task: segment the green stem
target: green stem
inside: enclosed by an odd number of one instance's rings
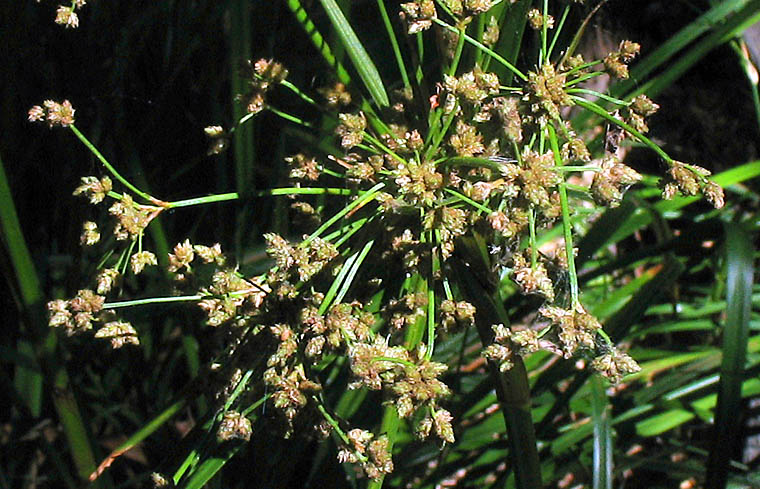
[[[570,4],[566,5],[559,23],[555,31],[553,36],[552,41],[549,47],[545,58],[547,61],[550,60],[551,55],[561,32],[570,10]]]
[[[572,99],[579,105],[598,115],[612,123],[626,130],[644,144],[664,159],[668,165],[672,165],[674,160],[663,150],[655,143],[631,126],[609,114],[606,110],[597,104],[578,96],[572,96]]]
[[[355,208],[362,206],[375,198],[385,184],[381,182],[375,185],[362,196],[355,200],[344,208],[323,224],[315,231],[303,241],[299,245],[300,248],[305,246],[321,234],[333,224],[350,212]]]
[[[458,198],[481,211],[490,214],[494,212],[491,209],[475,201],[464,195],[459,192],[449,188],[444,188],[444,191]]]
[[[254,194],[258,197],[269,196],[292,195],[349,195],[353,192],[348,189],[332,188],[290,187],[284,187],[259,191]],[[236,192],[217,194],[213,195],[182,200],[167,203],[165,207],[170,208],[178,208],[240,199],[240,194]]]
[[[392,25],[385,6],[384,4],[384,0],[377,0],[378,7],[385,27],[389,37],[394,54],[405,89],[409,89],[411,86],[404,60]]]
[[[156,297],[114,302],[107,302],[103,304],[103,309],[115,309],[141,305],[163,303],[188,302],[192,302],[200,300],[207,296],[198,294],[197,295],[187,296]]]
[[[312,106],[319,107],[319,104],[294,84],[287,80],[282,80],[279,84],[287,88],[293,92],[297,95],[303,100]]]
[[[458,33],[457,44],[455,52],[451,65],[449,66],[448,75],[454,77],[456,73],[461,57],[463,50],[465,39],[465,32],[463,28],[459,28]]]
[[[572,306],[575,311],[576,306],[580,306],[578,280],[575,265],[575,257],[572,232],[572,226],[566,184],[564,180],[559,185],[560,202],[562,213],[562,220],[569,279],[570,285]],[[556,166],[561,166],[562,164],[558,143],[557,136],[553,126],[547,125],[549,135],[549,139],[555,159]]]
[[[133,185],[122,176],[107,160],[98,150],[78,129],[74,124],[68,126],[75,135],[93,154],[116,179],[135,194],[152,203],[159,203],[154,197],[140,190]]]
[[[618,105],[627,107],[631,105],[632,102],[619,99],[601,93],[596,91],[587,89],[579,88],[566,89],[566,93],[570,94],[581,93],[591,95],[612,103]]]
[[[300,118],[287,113],[280,110],[270,105],[266,105],[266,110],[273,113],[278,116],[286,120],[300,125],[305,127],[312,128],[313,126],[311,123]]]
[[[464,34],[465,41],[466,41],[482,50],[488,54],[494,59],[500,63],[522,80],[527,81],[527,76],[497,53],[466,34]],[[456,28],[437,18],[433,18],[432,21],[444,28],[450,31],[458,34],[460,31]]]

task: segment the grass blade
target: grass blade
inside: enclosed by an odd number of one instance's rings
[[[725,244],[727,275],[726,293],[727,299],[726,319],[723,335],[723,356],[715,421],[714,436],[707,467],[707,487],[713,489],[723,488],[726,484],[732,448],[740,437],[741,389],[746,357],[752,296],[753,272],[753,247],[749,237],[739,224],[727,223]]]
[[[359,40],[340,8],[334,0],[319,0],[325,10],[333,26],[336,30],[348,54],[371,96],[378,106],[384,107],[389,105],[389,100],[381,78],[377,69]]]
[[[592,416],[594,437],[593,452],[593,489],[612,489],[613,473],[612,445],[610,412],[603,380],[599,375],[594,375],[591,380],[592,390]]]

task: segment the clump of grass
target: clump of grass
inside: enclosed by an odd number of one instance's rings
[[[716,208],[724,205],[723,191],[703,168],[674,160],[647,136],[646,120],[659,106],[642,94],[625,101],[584,87],[585,82],[604,75],[625,79],[641,47],[627,39],[602,59],[586,60],[572,52],[583,27],[564,50],[560,44],[572,3],[557,6],[554,18],[546,0],[519,20],[533,32],[537,47],[529,67],[522,69],[498,52],[501,26],[513,7],[487,0],[419,0],[400,5],[401,37],[382,1],[377,2],[401,80],[389,90],[339,6],[332,0],[320,2],[363,84],[357,83],[334,56],[298,0],[287,3],[334,69],[335,82],[311,93],[288,81],[288,70],[274,59],[251,62],[248,92],[239,95],[249,112],[232,127],[207,126],[211,154],[226,150],[231,134],[261,112],[270,112],[331,142],[305,149],[287,158],[289,185],[259,192],[255,196],[286,196],[306,224],[302,237],[263,235],[272,266],[260,275],[246,275],[222,253],[221,247],[179,242],[166,259],[176,287],[176,295],[112,302],[124,277],[160,263],[144,241],[145,228],[164,211],[240,199],[236,192],[170,202],[156,198],[125,179],[76,127],[71,103],[48,101],[29,110],[29,120],[67,128],[96,156],[110,176],[86,176],[75,192],[99,206],[108,201],[114,239],[100,264],[94,290],[82,289],[74,298],[50,302],[50,324],[73,334],[89,331],[119,347],[139,344],[139,328],[117,317],[117,310],[153,303],[194,302],[205,312],[207,325],[221,329],[225,340],[207,371],[218,408],[205,428],[216,431],[218,441],[251,440],[254,421],[264,417],[286,437],[306,434],[334,438],[338,460],[355,464],[378,488],[395,467],[391,455],[401,429],[423,439],[435,436],[442,445],[456,443],[456,421],[446,403],[453,390],[443,381],[446,371],[457,368],[457,358],[444,363],[435,356],[441,342],[475,328],[507,421],[511,458],[519,487],[539,487],[541,481],[524,356],[541,350],[567,358],[586,358],[592,368],[615,383],[640,369],[635,360],[616,345],[583,303],[576,264],[575,223],[599,209],[619,206],[627,189],[641,180],[639,173],[622,162],[620,148],[633,141],[650,148],[668,168],[662,183],[662,197],[703,194]],[[380,391],[383,414],[379,426],[356,426],[340,407],[354,393],[340,394],[342,375],[352,392]],[[507,280],[520,293],[538,298],[537,319],[531,327],[510,325],[498,289]],[[569,117],[579,109],[607,124],[603,143],[574,127]],[[288,91],[322,116],[319,122],[279,109],[276,101]],[[186,462],[170,478],[176,483],[202,479],[193,462]],[[102,233],[94,222],[85,222],[81,243],[96,246]],[[554,235],[550,252],[540,246],[541,236]]]

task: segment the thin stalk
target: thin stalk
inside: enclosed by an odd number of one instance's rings
[[[447,116],[445,121],[443,127],[440,127],[440,116],[442,112],[440,108],[435,111],[430,133],[432,141],[425,152],[425,159],[431,158],[439,146],[444,137],[447,133],[455,117],[459,107],[455,107]]]
[[[411,86],[404,59],[401,53],[397,38],[389,17],[383,0],[377,0],[378,8],[385,27],[389,37],[394,54],[405,89],[409,89]]]
[[[536,240],[535,208],[532,204],[528,212],[529,220],[529,245],[531,249],[531,269],[535,270],[538,260],[538,246]]]
[[[581,93],[591,95],[612,103],[618,105],[627,107],[631,105],[632,102],[623,100],[603,94],[599,92],[592,90],[580,88],[572,88],[566,90],[566,93],[571,94]]]
[[[561,32],[570,10],[570,6],[569,4],[564,7],[562,16],[553,36],[552,41],[549,47],[545,58],[547,61],[550,60],[551,55]]]
[[[276,108],[270,105],[266,105],[266,110],[286,120],[308,128],[312,128],[313,124],[298,117],[287,113]]]
[[[457,47],[456,45],[455,53],[448,71],[448,75],[454,77],[456,73],[462,55],[465,39],[465,32],[463,28],[459,28],[458,31]]]
[[[180,296],[158,297],[147,298],[113,302],[107,302],[103,304],[103,309],[114,309],[130,307],[139,305],[156,304],[160,303],[191,302],[197,301],[203,299],[206,295],[196,294],[197,295],[185,296]]]
[[[70,124],[68,127],[75,135],[93,154],[103,165],[117,180],[134,193],[147,201],[161,205],[163,203],[137,188],[133,185],[120,174],[88,139],[82,134],[74,124]]]
[[[471,37],[464,33],[464,40],[482,50],[488,54],[494,59],[520,78],[520,79],[527,82],[527,76],[497,53]],[[433,18],[432,21],[444,28],[450,31],[458,34],[460,31],[456,28],[437,18]]]
[[[270,196],[293,195],[350,195],[353,191],[349,189],[334,188],[288,187],[262,190],[255,193],[256,197]],[[166,208],[176,208],[193,206],[218,202],[237,200],[241,198],[238,192],[230,192],[232,193],[219,194],[176,201],[167,203]]]
[[[287,88],[293,92],[310,105],[320,108],[320,106],[317,102],[295,85],[286,79],[281,81],[279,84]]]
[[[427,333],[428,341],[426,353],[426,359],[430,359],[433,355],[435,343],[435,313],[436,309],[435,298],[435,277],[439,276],[441,271],[439,254],[434,247],[432,254],[430,275],[429,279],[428,296],[427,323]],[[430,241],[436,243],[436,248],[440,248],[440,233],[434,233],[431,229],[430,236]]]
[[[548,4],[548,0],[543,0],[543,10],[542,14],[544,20],[542,24],[541,35],[541,50],[539,58],[540,64],[544,64],[549,62],[548,49],[547,45],[548,35],[548,25],[547,21],[549,13]]]
[[[579,294],[578,279],[575,264],[575,257],[572,232],[572,224],[567,193],[566,183],[563,181],[559,186],[560,202],[562,213],[562,220],[569,279],[570,280],[571,302],[574,310],[580,305]],[[552,125],[547,125],[549,134],[549,139],[554,156],[556,166],[561,166],[562,162],[556,133]]]
[[[579,105],[598,115],[607,120],[631,133],[637,139],[664,159],[667,164],[672,165],[674,160],[663,150],[658,145],[629,125],[611,115],[603,108],[597,104],[578,96],[571,96],[574,101]]]
[[[380,191],[385,186],[382,182],[375,185],[362,196],[348,205],[323,224],[302,242],[299,246],[304,247],[305,246],[321,234],[332,225],[354,209],[362,206],[374,199]]]
[[[494,213],[491,209],[475,201],[455,190],[451,189],[447,187],[448,188],[444,188],[444,191],[450,194],[455,196],[459,199],[478,209],[479,210],[489,214]]]
[[[374,244],[374,240],[369,240],[359,253],[358,256],[350,268],[348,273],[345,278],[340,290],[336,296],[335,301],[336,303],[340,303],[347,293],[355,278],[361,265]]]
[[[572,56],[582,37],[590,21],[596,13],[608,0],[601,0],[594,8],[584,19],[582,23],[571,42],[568,48],[565,53],[557,64],[560,65],[564,64],[564,63],[568,57]]]

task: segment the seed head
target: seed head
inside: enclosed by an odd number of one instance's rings
[[[99,242],[100,238],[100,233],[95,222],[90,221],[86,221],[83,225],[83,231],[80,237],[80,241],[82,245],[87,246],[91,246]]]
[[[79,26],[79,22],[78,15],[74,12],[74,8],[70,6],[59,6],[57,10],[57,14],[55,20],[55,24],[63,25],[67,28],[76,28]]]
[[[113,321],[105,324],[95,333],[94,338],[106,338],[110,339],[112,348],[116,349],[120,348],[126,344],[139,345],[139,339],[135,330],[130,323],[121,321]]]

